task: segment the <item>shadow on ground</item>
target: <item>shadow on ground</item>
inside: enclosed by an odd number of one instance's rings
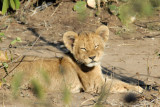
[[[145,84],[144,81],[139,80],[131,77],[124,76],[120,74],[118,74],[114,72],[113,71],[117,69],[118,70],[125,70],[121,68],[114,67],[114,70],[111,70],[105,67],[102,67],[102,71],[104,75],[111,76],[112,77],[120,80],[127,83],[132,84],[138,85],[142,87],[143,89],[150,90],[151,85]],[[157,86],[152,86],[153,91],[154,90],[157,90]]]
[[[62,52],[65,53],[70,52],[64,47],[64,43],[59,41],[55,42],[57,43],[51,42],[47,40],[42,36],[38,34],[36,30],[33,28],[27,28],[28,30],[32,32],[34,36],[35,36],[44,42],[48,45],[52,46],[56,48]]]

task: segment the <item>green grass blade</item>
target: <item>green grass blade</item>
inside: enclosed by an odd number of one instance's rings
[[[9,7],[9,0],[3,0],[2,12],[3,16],[7,11],[7,10]]]
[[[13,78],[11,85],[12,93],[15,98],[17,98],[19,94],[19,91],[21,84],[22,83],[24,74],[21,72],[18,73],[17,72]]]
[[[38,80],[34,79],[31,81],[31,84],[33,88],[33,92],[36,96],[37,98],[42,99],[44,96],[44,91],[42,86]]]
[[[0,37],[4,37],[6,35],[4,33],[0,32]]]
[[[15,8],[15,4],[14,0],[10,0],[10,5],[13,10],[15,10],[16,6]]]
[[[20,8],[20,1],[18,0],[14,0],[14,2],[17,10],[18,9]]]

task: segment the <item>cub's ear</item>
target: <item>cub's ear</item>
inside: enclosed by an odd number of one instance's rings
[[[100,35],[105,42],[109,39],[109,30],[107,26],[104,25],[100,26],[98,29],[97,27],[96,34]]]
[[[72,53],[73,45],[75,40],[78,36],[78,34],[72,31],[67,31],[69,32],[64,33],[63,37],[63,41],[67,49],[70,50],[71,54]]]

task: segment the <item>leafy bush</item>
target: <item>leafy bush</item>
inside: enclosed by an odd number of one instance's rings
[[[160,0],[124,0],[126,1],[122,0],[124,1],[120,0],[124,3],[121,3],[119,7],[114,6],[116,5],[109,4],[109,6],[107,5],[112,14],[117,15],[121,21],[122,23],[127,25],[127,24],[132,22],[137,18],[149,16],[153,14],[155,10],[155,8],[159,7],[160,5]]]
[[[77,1],[76,4],[75,3],[73,10],[74,8],[74,12],[75,10],[79,15],[79,19],[81,20],[85,19],[87,15],[87,10],[86,12],[87,6],[85,5],[87,5],[85,1]]]
[[[10,7],[14,10],[19,9],[20,5],[20,1],[18,0],[2,0],[2,14],[5,14],[9,8]]]
[[[160,0],[150,0],[151,4],[154,8],[156,8],[160,6]]]
[[[155,11],[159,6],[160,8],[160,0],[118,0],[119,2],[120,3],[115,3],[114,0],[106,1],[101,0],[101,5],[96,4],[99,2],[95,2],[98,10],[97,12],[99,13],[100,10],[98,8],[102,7],[106,8],[107,6],[107,10],[114,15],[115,15],[120,19],[122,23],[126,25],[133,22],[134,20],[138,18],[151,16]],[[79,14],[79,18],[83,17],[87,16],[85,15],[87,11],[86,10],[86,5],[87,5],[86,1],[79,0],[81,1],[77,1],[76,4],[75,4],[73,9]]]

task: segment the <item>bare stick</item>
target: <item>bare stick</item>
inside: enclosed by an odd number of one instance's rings
[[[60,6],[60,4],[61,6],[63,2],[61,2],[57,7],[53,13],[51,14],[51,18],[53,16]]]

